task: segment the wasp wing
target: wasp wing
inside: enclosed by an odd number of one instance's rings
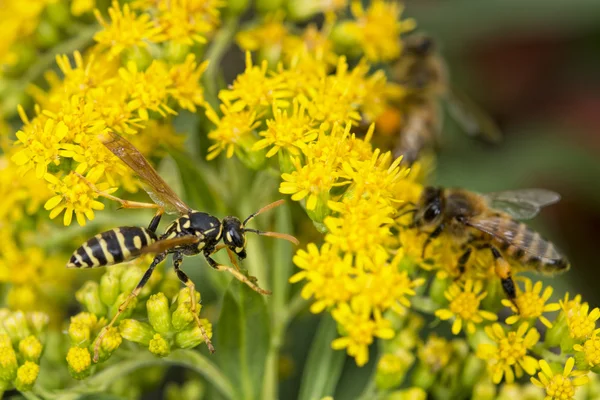
[[[489,235],[495,239],[508,244],[522,250],[531,257],[536,257],[543,261],[548,263],[561,260],[562,256],[558,252],[552,243],[544,239],[536,232],[528,228],[525,224],[509,219],[497,216],[486,216],[482,217],[476,217],[468,219],[465,224]]]
[[[139,151],[128,141],[114,132],[106,132],[98,137],[106,147],[126,164],[135,172],[145,184],[144,188],[153,201],[164,209],[169,213],[176,213],[185,214],[190,212],[191,208],[185,204],[159,175],[153,167]]]
[[[505,212],[515,219],[530,219],[537,215],[542,207],[558,202],[560,199],[560,195],[551,191],[543,189],[523,189],[519,190],[496,192],[482,195],[487,201],[489,206],[494,209]]]
[[[176,247],[181,246],[198,243],[201,239],[199,237],[192,235],[185,235],[187,236],[175,237],[177,238],[159,240],[155,242],[150,245],[145,247],[140,250],[140,254],[155,254],[164,252]]]

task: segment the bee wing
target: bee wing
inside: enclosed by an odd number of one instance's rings
[[[543,189],[523,189],[519,190],[496,192],[482,195],[487,201],[490,207],[507,213],[512,217],[518,219],[530,219],[537,215],[542,207],[558,202],[560,199],[560,195],[551,191]]]
[[[546,262],[561,260],[562,256],[558,252],[552,243],[544,239],[536,232],[528,228],[522,223],[509,219],[496,216],[483,216],[468,219],[465,223],[466,225],[488,234],[496,239],[521,249],[531,257],[536,257]]]
[[[147,254],[152,253],[154,254],[163,252],[176,247],[185,245],[198,243],[201,239],[199,237],[192,235],[185,235],[187,236],[175,237],[177,238],[159,240],[155,242],[150,245],[145,247],[140,250],[140,254]]]
[[[502,141],[503,135],[499,128],[489,115],[468,96],[453,85],[450,85],[447,98],[447,107],[454,120],[460,125],[467,135],[480,138],[491,144],[496,144]]]
[[[169,213],[176,213],[185,214],[190,212],[191,208],[185,204],[159,175],[156,171],[141,153],[127,140],[115,133],[109,131],[99,136],[99,138],[106,147],[126,164],[135,172],[145,184],[144,189],[156,204],[162,207]]]

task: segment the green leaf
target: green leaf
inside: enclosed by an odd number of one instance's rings
[[[217,361],[221,368],[233,383],[235,394],[234,398],[248,400],[261,398],[261,391],[265,366],[269,343],[269,318],[264,297],[252,290],[246,285],[234,280],[225,294],[220,318],[216,331],[216,354]]]
[[[272,277],[272,287],[273,293],[272,297],[273,315],[277,322],[281,321],[285,319],[286,309],[286,305],[289,295],[289,291],[291,287],[288,281],[292,273],[293,268],[292,263],[292,244],[284,240],[276,240],[274,244],[273,257],[270,266]],[[275,224],[276,232],[293,233],[291,217],[290,211],[288,206],[281,206],[276,210],[277,216]]]
[[[324,315],[321,319],[317,332],[309,353],[308,359],[304,367],[304,372],[301,385],[299,400],[318,400],[325,396],[333,395],[342,371],[345,359],[345,352],[331,349],[331,342],[337,337],[336,322],[328,315]]]

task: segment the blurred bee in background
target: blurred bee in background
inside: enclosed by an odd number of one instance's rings
[[[567,271],[570,266],[568,261],[555,246],[525,224],[516,220],[533,218],[543,207],[557,202],[560,198],[559,194],[543,189],[526,189],[491,193],[482,195],[462,189],[446,189],[435,187],[425,187],[414,209],[407,212],[415,212],[411,226],[429,234],[422,249],[422,256],[425,257],[427,248],[431,241],[445,232],[455,241],[462,251],[457,267],[462,275],[473,250],[489,249],[495,261],[495,272],[501,280],[503,288],[508,298],[514,303],[516,292],[509,263],[505,261],[507,257],[515,261],[527,269],[550,274]]]
[[[403,161],[410,166],[424,154],[434,153],[439,147],[443,110],[441,106],[442,101],[448,106],[448,110],[469,136],[480,137],[489,143],[498,143],[502,137],[495,124],[475,104],[453,87],[450,83],[447,69],[441,57],[437,54],[433,39],[425,35],[415,34],[404,39],[404,49],[402,55],[391,68],[391,80],[404,88],[407,92],[395,106],[402,115],[398,133],[392,146],[395,157],[403,157]]]

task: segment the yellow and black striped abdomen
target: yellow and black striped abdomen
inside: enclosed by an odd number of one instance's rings
[[[545,239],[537,232],[529,228],[526,224],[510,219],[505,219],[495,227],[495,234],[492,235],[502,251],[508,256],[512,258],[526,266],[545,272],[559,272],[569,269],[569,263],[553,243]]]
[[[120,227],[101,233],[90,239],[75,251],[71,257],[67,265],[68,268],[90,268],[107,266],[116,264],[136,258],[139,254],[139,250],[153,243],[157,240],[156,234],[143,227]]]

